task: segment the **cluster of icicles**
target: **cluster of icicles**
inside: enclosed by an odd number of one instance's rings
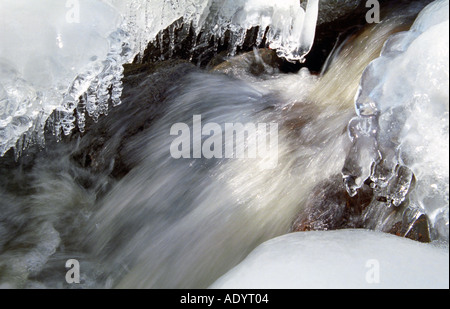
[[[231,34],[230,56],[243,44],[247,30],[256,27],[260,28],[256,44],[260,44],[265,36],[270,47],[276,49],[279,55],[291,61],[302,61],[312,46],[318,13],[318,0],[309,0],[305,11],[298,0],[277,1],[273,0],[241,0],[237,1],[207,0],[105,0],[44,0],[37,2],[22,0],[5,0],[0,3],[0,26],[2,30],[0,56],[0,156],[4,155],[11,147],[15,148],[17,157],[29,143],[44,144],[44,125],[50,126],[58,140],[62,134],[69,135],[76,126],[83,133],[87,115],[96,121],[101,115],[107,114],[110,105],[115,106],[121,103],[123,64],[130,62],[142,55],[149,42],[162,38],[164,28],[170,30],[170,49],[175,49],[175,29],[178,36],[188,36],[190,26],[203,38],[197,45],[201,45],[213,38],[217,45],[228,30]]]

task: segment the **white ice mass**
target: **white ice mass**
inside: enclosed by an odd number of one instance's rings
[[[42,137],[43,128],[48,117],[55,110],[59,111],[55,124],[55,131],[63,130],[67,135],[75,125],[74,111],[79,102],[78,97],[87,92],[85,107],[88,113],[95,117],[104,112],[106,103],[112,94],[113,104],[118,104],[121,91],[121,82],[122,64],[130,56],[123,58],[122,34],[119,29],[122,17],[113,7],[101,1],[78,0],[73,1],[43,0],[39,1],[13,0],[0,1],[0,155],[4,154],[8,149],[15,146],[18,139],[26,135],[21,141],[26,143],[32,140],[39,141]],[[83,125],[84,109],[80,110],[81,127]],[[19,153],[23,145],[18,145]],[[112,87],[110,96],[109,87]]]
[[[365,180],[370,177],[373,187],[379,195],[387,198],[395,207],[407,200],[409,207],[427,215],[435,232],[431,237],[448,240],[449,230],[449,47],[449,13],[448,0],[438,0],[428,5],[419,15],[410,30],[393,35],[386,43],[381,55],[368,66],[362,78],[356,100],[356,111],[358,115],[350,122],[349,133],[353,146],[348,155],[343,174],[349,193],[354,196]]]
[[[407,239],[383,233],[363,230],[343,230],[339,231],[307,232],[292,233],[271,240],[259,246],[241,263],[216,281],[210,288],[219,289],[366,289],[374,288],[379,289],[412,289],[422,288],[429,289],[434,288],[449,289],[449,256],[448,247],[440,247],[429,244],[424,244]]]
[[[51,123],[55,135],[69,134],[76,125],[83,131],[86,114],[95,119],[108,112],[108,104],[119,105],[122,89],[121,80],[123,71],[122,64],[129,62],[144,51],[149,42],[157,39],[157,34],[179,19],[188,26],[191,22],[196,32],[204,31],[207,37],[215,37],[217,42],[228,29],[232,32],[232,43],[235,48],[243,44],[247,28],[260,26],[258,40],[262,41],[266,28],[270,27],[267,36],[270,46],[278,51],[279,55],[291,60],[301,60],[310,49],[313,42],[318,11],[318,0],[309,0],[305,14],[298,0],[277,1],[273,0],[241,0],[237,1],[197,0],[47,0],[32,1],[22,0],[2,0],[0,5],[0,156],[14,146],[19,154],[28,142],[43,143],[43,128],[51,113],[56,111]]]

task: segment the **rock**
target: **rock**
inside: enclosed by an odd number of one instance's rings
[[[291,232],[320,231],[360,228],[376,230],[417,241],[426,243],[431,242],[429,221],[426,215],[419,212],[419,210],[409,207],[407,202],[400,207],[395,207],[389,204],[387,200],[375,194],[367,181],[355,197],[350,197],[347,193],[342,183],[341,174],[321,183],[313,190],[305,207],[298,215],[295,219],[291,227]]]
[[[407,220],[400,221],[395,224],[389,231],[390,234],[393,234],[401,237],[405,237],[410,239],[419,241],[420,242],[427,243],[431,242],[429,224],[429,220],[425,214],[420,214],[417,219],[412,220],[412,222],[408,222]]]
[[[208,65],[211,69],[212,72],[221,72],[230,75],[249,74],[257,76],[265,73],[272,74],[279,72],[283,64],[283,60],[278,57],[275,50],[273,50],[266,48],[261,48],[230,58],[224,58],[223,53],[212,59]]]
[[[328,23],[341,18],[346,15],[350,14],[356,10],[361,4],[362,0],[321,0],[319,3],[319,12],[318,16],[317,25],[322,25],[320,24]],[[306,10],[307,1],[305,0],[301,0],[301,6]]]
[[[304,65],[314,72],[321,72],[324,64],[325,64],[330,53],[334,48],[345,42],[347,38],[360,30],[368,26],[372,26],[377,24],[368,24],[366,20],[366,14],[370,8],[366,7],[366,1],[350,0],[346,1],[334,0],[322,0],[320,3],[319,17],[316,32],[314,44],[310,52],[307,56]],[[401,17],[406,19],[408,14],[410,21],[405,21],[405,27],[408,27],[414,20],[421,8],[426,7],[424,6],[432,0],[401,0],[397,1],[379,0],[381,10],[380,15],[382,20],[390,18]]]
[[[341,175],[337,175],[319,184],[312,192],[305,208],[299,214],[292,225],[291,232],[306,231],[315,231],[334,230],[348,228],[363,228],[363,221],[361,215],[365,207],[368,206],[372,198],[371,190],[366,186],[364,191],[353,198],[348,195],[343,185]]]

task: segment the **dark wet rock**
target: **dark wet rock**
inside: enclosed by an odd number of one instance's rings
[[[403,203],[399,208],[389,203],[387,199],[375,196],[370,205],[364,211],[362,215],[363,223],[363,227],[368,229],[377,230],[418,241],[423,242],[431,242],[430,223],[428,218],[425,214],[421,213],[419,209],[411,207],[407,201]]]
[[[358,32],[363,28],[367,26],[366,15],[370,8],[366,7],[366,1],[327,1],[328,5],[322,5],[322,10],[319,17],[314,44],[303,65],[313,72],[320,72],[328,57],[333,49],[345,42],[348,37]],[[380,0],[380,16],[381,20],[388,18],[394,12],[403,11],[401,12],[411,11],[411,23],[415,17],[420,10],[433,0],[402,0],[396,1]],[[333,16],[333,12],[338,13]]]
[[[361,4],[361,3],[366,1],[360,0],[320,0],[319,3],[319,11],[317,23],[319,25],[326,23],[328,23],[341,18],[346,15],[350,14],[356,10]],[[307,4],[307,0],[302,0],[300,1],[302,8],[306,9]]]
[[[212,68],[211,71],[234,75],[242,72],[256,76],[264,74],[273,74],[279,72],[283,65],[283,60],[278,57],[275,50],[264,48],[258,49],[233,57],[224,57],[223,53],[212,59],[208,66]]]
[[[337,175],[319,184],[312,192],[304,209],[302,209],[294,221],[291,227],[291,232],[336,230],[341,229],[361,228],[381,231],[399,236],[426,243],[431,241],[429,219],[417,209],[411,208],[406,200],[399,208],[391,204],[388,200],[376,194],[370,186],[370,181],[367,181],[355,197],[350,197],[343,186],[341,176]]]
[[[410,222],[403,220],[396,223],[394,225],[388,232],[397,236],[404,237],[422,242],[427,243],[431,242],[429,225],[429,221],[426,215],[420,214],[417,219],[415,219]]]
[[[363,228],[363,223],[362,216],[363,211],[370,203],[372,196],[370,188],[367,185],[362,193],[354,197],[350,197],[345,190],[342,181],[341,175],[337,175],[319,184],[311,193],[307,204],[293,223],[291,230],[295,232],[300,231],[334,230],[348,228]]]

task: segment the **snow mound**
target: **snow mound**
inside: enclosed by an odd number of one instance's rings
[[[292,233],[271,240],[259,246],[241,263],[216,281],[210,288],[221,289],[311,289],[319,288],[332,289],[349,289],[444,288],[449,289],[449,256],[448,247],[442,247],[432,244],[425,244],[384,233],[364,230],[342,230],[338,231],[310,232]]]

